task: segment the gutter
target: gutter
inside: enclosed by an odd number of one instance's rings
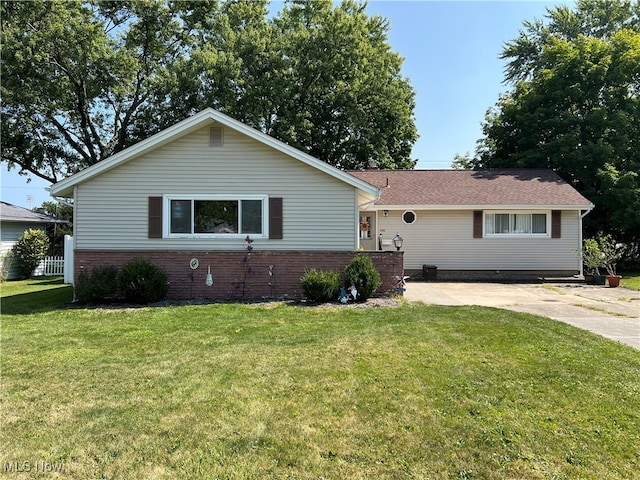
[[[51,187],[46,187],[45,189],[54,200],[64,205],[73,207],[74,203],[65,198],[61,197],[59,197],[51,193]]]
[[[358,209],[364,209],[369,206],[376,203],[376,202],[380,200],[382,193],[380,189],[376,187],[376,195],[374,199],[361,204],[358,204]]]
[[[429,211],[474,210],[523,210],[527,211],[540,210],[577,210],[581,211],[586,208],[588,213],[594,208],[594,204],[584,205],[564,205],[560,204],[550,205],[524,204],[479,204],[471,204],[457,205],[453,204],[437,205],[411,204],[379,204],[375,206],[379,210],[422,210]]]
[[[583,212],[581,210],[580,216],[581,220],[585,218],[587,214],[588,214],[592,211],[595,206],[596,205],[591,204],[589,208]]]

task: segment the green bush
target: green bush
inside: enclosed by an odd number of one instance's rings
[[[14,257],[14,251],[10,250],[0,257],[0,282],[5,282],[8,278],[9,274]]]
[[[96,303],[112,301],[116,298],[118,270],[115,266],[97,266],[89,273],[82,271],[79,276],[75,288],[75,294],[78,301],[82,303]]]
[[[604,267],[604,259],[597,240],[592,238],[583,240],[583,249],[580,251],[586,274],[600,275],[599,269]]]
[[[164,299],[168,290],[168,281],[167,276],[164,271],[144,258],[135,258],[126,264],[121,270],[118,279],[119,289],[125,300],[129,302],[145,304],[159,301]]]
[[[320,271],[315,269],[311,269],[305,273],[301,280],[301,287],[304,294],[310,301],[317,302],[321,302],[336,301],[339,295],[340,283],[340,273],[337,271]]]
[[[381,277],[379,273],[376,269],[370,257],[365,255],[357,255],[345,269],[345,277],[348,287],[353,283],[357,290],[358,294],[357,301],[364,301],[371,297],[381,285]]]
[[[35,269],[46,255],[49,248],[49,241],[45,232],[37,229],[30,229],[25,231],[16,244],[14,248],[19,261],[19,273],[24,278],[29,278]]]

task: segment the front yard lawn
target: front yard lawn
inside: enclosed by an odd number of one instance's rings
[[[38,466],[49,466],[48,478],[103,479],[147,478],[312,479],[380,478],[433,479],[625,479],[637,477],[640,465],[640,352],[558,322],[526,314],[479,307],[446,307],[415,304],[381,308],[309,307],[281,304],[221,304],[119,309],[111,308],[55,308],[70,299],[70,288],[54,284],[48,294],[12,282],[2,287],[2,404],[0,434],[2,471],[21,471],[12,478],[32,478]]]
[[[636,290],[640,290],[640,271],[624,271],[620,273],[622,275],[621,286],[632,289]]]

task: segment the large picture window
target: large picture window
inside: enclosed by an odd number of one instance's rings
[[[201,196],[189,198],[182,196],[166,196],[168,215],[167,221],[168,225],[167,232],[170,236],[244,236],[248,235],[261,236],[266,236],[267,196],[244,196],[240,197],[220,196]]]
[[[533,236],[549,236],[549,227],[548,223],[549,215],[545,212],[525,212],[527,213],[499,212],[491,213],[485,212],[484,234],[488,236],[516,235]]]

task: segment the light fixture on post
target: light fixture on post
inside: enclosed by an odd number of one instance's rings
[[[393,243],[397,250],[398,251],[399,251],[403,244],[403,238],[397,233],[395,237],[393,239]]]

